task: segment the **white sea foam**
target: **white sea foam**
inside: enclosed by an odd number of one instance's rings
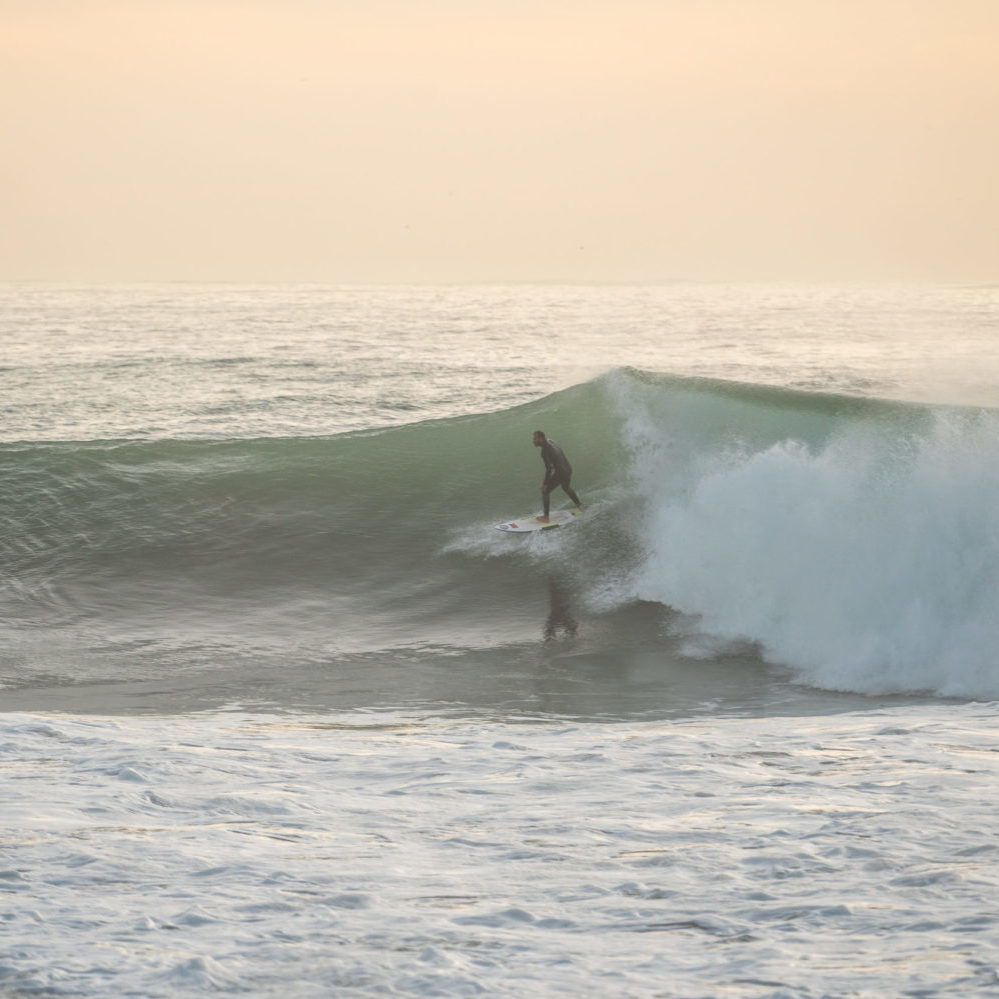
[[[733,422],[723,439],[706,442],[697,425],[720,415],[692,405],[679,412],[650,414],[643,404],[630,397],[621,401],[635,458],[635,489],[646,500],[647,514],[638,529],[645,556],[640,568],[615,587],[615,600],[655,600],[693,617],[707,636],[757,642],[769,659],[791,666],[804,681],[828,689],[873,693],[929,691],[943,695],[989,697],[999,695],[999,510],[999,422],[994,413],[940,410],[914,430],[899,419],[832,421],[825,438],[799,417],[762,414],[752,434],[768,419],[767,440],[740,442],[741,427]]]
[[[992,800],[999,772],[996,705],[898,708],[842,716],[598,725],[558,721],[476,723],[398,715],[280,717],[239,714],[119,719],[16,715],[1,716],[2,796],[0,993],[185,997],[219,991],[255,996],[402,995],[781,997],[992,994],[999,985],[999,918],[994,912],[999,866]]]

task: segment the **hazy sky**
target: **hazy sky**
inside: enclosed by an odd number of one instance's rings
[[[886,277],[999,280],[999,0],[0,0],[0,279],[372,281],[628,280]]]

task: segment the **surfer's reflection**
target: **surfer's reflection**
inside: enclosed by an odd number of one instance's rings
[[[548,584],[550,603],[549,612],[544,629],[544,640],[548,642],[558,638],[560,634],[564,637],[574,637],[578,629],[578,624],[573,614],[571,592],[564,582],[553,576],[548,576]]]

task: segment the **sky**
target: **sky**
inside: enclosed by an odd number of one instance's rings
[[[881,279],[972,281],[999,280],[999,0],[0,0],[0,280],[107,281],[458,282]]]

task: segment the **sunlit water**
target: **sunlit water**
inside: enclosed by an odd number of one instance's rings
[[[550,286],[434,287],[212,286],[186,285],[106,287],[0,286],[5,385],[3,439],[59,440],[115,437],[258,436],[325,434],[514,406],[614,367],[625,366],[804,389],[999,406],[997,288],[988,286],[677,285],[626,287]]]
[[[991,804],[999,766],[996,592],[999,290],[987,287],[742,286],[389,288],[0,286],[3,614],[0,650],[0,994],[9,995],[499,996],[858,997],[999,995],[998,852]],[[568,443],[592,518],[516,549],[490,522],[533,503],[541,468],[526,435],[541,421]]]

